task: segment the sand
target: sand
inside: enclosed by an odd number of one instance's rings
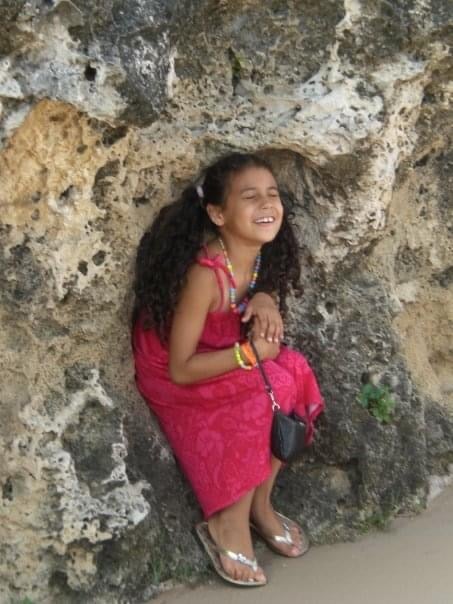
[[[353,543],[343,543],[314,547],[302,558],[291,560],[260,550],[260,561],[270,581],[265,587],[251,588],[231,587],[220,579],[213,579],[212,583],[191,589],[186,587],[174,589],[159,596],[152,604],[297,604],[453,604],[453,486],[450,486],[433,501],[427,510],[414,517],[399,517],[384,531],[370,533]]]

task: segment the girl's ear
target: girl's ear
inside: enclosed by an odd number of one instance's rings
[[[216,205],[210,204],[208,203],[206,206],[206,210],[210,219],[217,226],[223,226],[224,224],[224,218],[221,207]]]

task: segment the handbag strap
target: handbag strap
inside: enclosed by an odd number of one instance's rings
[[[257,361],[257,365],[259,369],[265,385],[265,388],[271,401],[272,405],[272,411],[275,411],[281,408],[277,401],[271,385],[269,381],[268,377],[265,371],[259,356],[254,342],[250,339],[249,341]]]

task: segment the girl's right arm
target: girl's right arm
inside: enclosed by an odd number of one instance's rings
[[[169,343],[169,372],[171,380],[178,384],[190,384],[205,379],[217,376],[238,368],[234,355],[234,347],[212,352],[196,353],[196,349],[203,330],[207,314],[218,302],[218,287],[211,269],[194,264],[188,271],[186,284],[183,289],[173,317]],[[279,350],[278,344],[269,344],[260,340],[260,354],[262,359],[277,357]]]

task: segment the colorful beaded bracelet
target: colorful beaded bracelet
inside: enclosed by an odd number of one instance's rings
[[[252,365],[249,365],[244,362],[241,356],[241,345],[237,341],[234,345],[234,353],[235,359],[240,368],[244,369],[245,370],[250,370],[253,368]]]
[[[243,354],[244,357],[253,368],[257,365],[257,361],[255,353],[254,353],[249,341],[247,340],[241,344],[241,350]]]

